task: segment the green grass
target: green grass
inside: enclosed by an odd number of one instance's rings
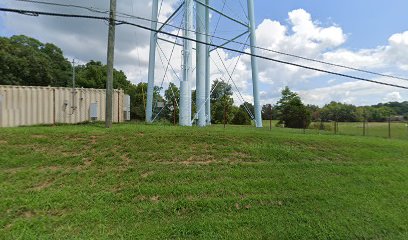
[[[97,124],[91,125],[49,127],[31,127],[0,129],[0,239],[45,239],[49,238],[112,239],[122,238],[169,239],[408,239],[408,141],[368,137],[363,137],[304,134],[277,128],[273,130],[229,126],[225,130],[218,126],[205,129],[123,124],[108,130]]]
[[[389,126],[387,122],[367,122],[366,125],[366,136],[388,138],[389,136]],[[344,135],[359,136],[363,136],[364,132],[362,122],[338,122],[339,132],[336,134]],[[408,128],[405,122],[391,122],[391,138],[396,139],[404,139],[408,140]],[[323,131],[319,131],[316,129],[307,129],[305,133],[312,134],[334,134],[334,123],[323,123],[331,130]],[[288,129],[285,131],[296,133],[303,133],[303,129]],[[264,120],[263,122],[264,128],[269,129],[270,125],[269,121]],[[272,121],[272,128],[275,128],[277,121]],[[312,128],[314,123],[313,122],[310,128]],[[318,126],[319,123],[315,123]]]

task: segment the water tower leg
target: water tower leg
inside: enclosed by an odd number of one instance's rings
[[[260,103],[259,89],[258,82],[259,82],[258,69],[257,58],[253,56],[251,57],[252,71],[253,93],[254,101],[255,115],[255,119],[256,127],[261,128],[262,126],[261,106]],[[255,49],[256,43],[256,33],[255,35],[256,26],[254,12],[254,1],[252,0],[247,0],[248,9],[248,13],[250,24],[249,28],[250,34],[251,53],[255,55],[257,54],[256,47]]]
[[[205,42],[206,40],[205,30],[206,26],[205,21],[205,15],[206,7],[201,5],[205,3],[205,0],[196,0],[202,4],[196,4],[196,37],[197,41],[196,48],[197,46],[196,63],[196,101],[198,121],[198,126],[202,127],[206,126],[205,98],[206,94],[205,90],[206,88],[206,54],[207,46],[202,43],[197,42]]]
[[[192,77],[192,44],[191,40],[185,39],[183,47],[183,78],[180,84],[180,113],[179,111],[180,125],[183,126],[192,126],[191,117],[191,88],[190,84]],[[186,0],[184,5],[185,9],[185,19],[184,36],[189,39],[193,39],[193,0]]]
[[[156,32],[151,31],[150,42],[149,64],[148,75],[148,83],[147,92],[146,115],[146,122],[150,123],[152,122],[153,110],[153,98],[155,71],[155,67],[157,40],[157,36]],[[158,0],[153,0],[152,5],[152,17],[151,28],[153,29],[157,29],[158,11]]]
[[[205,89],[206,94],[205,95],[206,102],[205,109],[206,119],[206,123],[207,125],[211,125],[211,103],[210,99],[211,89],[211,85],[210,70],[211,72],[210,65],[210,46],[206,45],[206,54],[205,56],[206,60]],[[209,38],[210,30],[210,19],[209,8],[207,7],[205,9],[205,21],[206,43],[210,43],[210,36]],[[206,0],[206,6],[210,6],[209,5],[211,0]]]

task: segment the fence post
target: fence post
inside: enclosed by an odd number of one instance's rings
[[[224,130],[226,127],[226,105],[224,102],[224,117],[223,115],[224,119]]]
[[[338,135],[339,133],[339,123],[340,122],[336,121],[336,131]]]
[[[272,129],[272,103],[270,106],[270,132]]]
[[[391,138],[391,115],[389,115],[388,120],[388,137]]]
[[[173,99],[173,123],[175,127],[176,124],[176,103]]]
[[[306,134],[306,121],[304,118],[303,123],[303,134]]]

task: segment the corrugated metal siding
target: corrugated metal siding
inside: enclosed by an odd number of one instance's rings
[[[0,127],[8,127],[28,125],[64,123],[71,124],[90,121],[90,107],[91,103],[98,103],[98,121],[105,121],[105,90],[95,89],[75,88],[77,89],[67,88],[37,87],[15,86],[4,86],[0,85]],[[124,91],[120,90],[114,90],[113,101],[114,106],[113,113],[113,122],[123,122]]]

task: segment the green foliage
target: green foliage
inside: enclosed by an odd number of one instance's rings
[[[147,83],[140,83],[136,85],[132,85],[127,91],[127,94],[129,94],[131,98],[131,119],[142,121],[145,120],[146,97],[147,93]]]
[[[400,115],[404,115],[408,114],[408,101],[404,101],[406,102],[396,102],[382,103],[375,105],[374,105],[371,107],[378,108],[386,107],[388,108],[393,110],[391,111],[395,114]]]
[[[71,79],[71,72],[72,68],[70,63],[65,58],[61,49],[52,44],[48,43],[44,44],[37,40],[23,35],[13,36],[10,38],[0,37],[0,85],[15,85],[38,86],[49,86],[62,87],[66,86]]]
[[[386,106],[383,106],[379,107],[367,107],[366,110],[368,115],[367,119],[368,121],[377,122],[383,122],[387,121],[390,116],[395,115],[395,111],[391,108]]]
[[[231,123],[235,125],[251,125],[251,120],[248,114],[244,108],[240,107],[235,113],[233,119],[232,117]]]
[[[175,84],[171,83],[170,83],[168,88],[165,92],[164,96],[166,103],[166,107],[162,114],[166,120],[167,119],[170,122],[174,123],[174,119],[175,120],[177,124],[179,120],[179,108],[177,107],[179,102],[180,102],[180,93],[179,89]]]
[[[359,118],[357,114],[357,110],[356,106],[350,104],[346,104],[335,102],[331,102],[323,107],[321,110],[320,115],[322,120],[325,121],[349,122],[354,122],[359,120]]]
[[[321,111],[319,107],[315,105],[311,105],[309,103],[306,107],[311,114],[311,120],[314,121],[320,121],[321,119]]]
[[[282,90],[282,97],[278,102],[275,108],[279,113],[279,117],[280,123],[284,123],[285,127],[292,128],[307,128],[311,121],[311,115],[310,113],[297,94],[293,92],[287,87]]]
[[[265,120],[270,120],[272,116],[273,119],[273,106],[270,104],[266,104],[262,106],[262,119]]]
[[[224,122],[224,112],[225,114],[226,122],[229,123],[233,118],[235,109],[233,105],[234,102],[232,96],[233,94],[231,85],[223,81],[215,80],[213,84],[211,89],[215,89],[214,90],[211,95],[211,114],[213,124],[222,123]]]
[[[107,65],[103,64],[98,61],[92,61],[92,60],[84,65],[80,65],[76,67],[76,85],[79,87],[89,88],[104,89],[106,88],[107,74]],[[126,76],[124,72],[114,69],[113,78],[113,85],[114,89],[123,89],[126,93],[133,84],[129,81],[128,81]]]

